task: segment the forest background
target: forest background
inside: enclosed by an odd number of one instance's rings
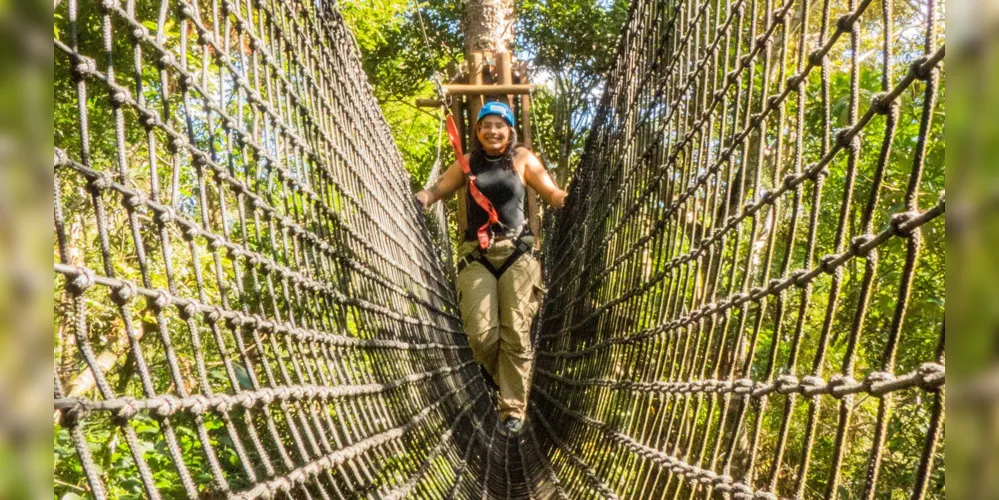
[[[603,92],[602,83],[615,58],[616,39],[628,12],[627,2],[619,0],[515,0],[514,53],[516,58],[527,63],[532,83],[539,84],[533,95],[532,117],[536,150],[561,187],[568,186],[583,148],[590,121]],[[449,147],[439,134],[439,115],[435,109],[415,107],[416,99],[434,97],[432,77],[437,72],[447,81],[463,60],[463,2],[432,0],[417,4],[403,0],[342,1],[340,9],[362,52],[364,69],[401,154],[415,191],[425,184],[437,159],[447,166],[452,158]],[[925,229],[923,250],[906,327],[906,347],[899,360],[900,374],[931,358],[938,347],[945,303],[942,295],[945,263],[943,220]],[[889,433],[893,454],[882,480],[886,486],[911,484],[915,463],[919,460],[922,429],[906,428],[905,422],[926,422],[930,403],[905,401],[898,405],[913,414],[900,413]],[[870,316],[874,331],[884,331],[895,309],[894,292],[902,266],[903,253],[896,247],[883,258],[878,276],[880,293],[872,300]],[[59,131],[73,131],[77,116],[68,72],[66,58],[60,56],[55,63],[57,105],[54,113],[56,146],[69,151],[78,151],[74,136]],[[928,205],[944,190],[944,107],[941,99],[929,138],[926,173],[920,187]],[[879,221],[904,209],[904,178],[912,163],[912,148],[898,147],[879,207]],[[918,114],[922,106],[921,95],[913,91],[900,98],[902,121],[894,143],[910,145],[918,135]],[[833,129],[846,125],[849,78],[845,71],[837,71],[831,83]],[[62,478],[81,477],[73,460],[64,460],[73,454],[64,430],[55,435],[56,470]],[[920,33],[899,29],[900,67],[921,54]],[[60,355],[60,324],[55,325],[57,371],[69,384],[78,374],[72,369],[75,359]],[[918,28],[924,21],[918,3],[899,2],[900,22]],[[812,100],[806,113],[806,131],[819,135],[825,126],[820,107]],[[857,427],[870,427],[877,414],[875,400],[858,402]],[[860,356],[868,367],[883,351],[883,340],[873,335]],[[862,98],[868,100],[879,87],[878,74],[864,71],[860,82]],[[992,353],[982,348],[950,353],[977,365]],[[842,300],[840,323],[846,321],[858,299],[856,286]],[[110,128],[111,116],[98,108],[90,112],[91,128]],[[114,465],[128,458],[119,449],[104,456],[109,475],[124,469]],[[862,29],[861,49],[867,54],[879,41],[876,31]],[[836,227],[837,210],[822,210],[820,225],[824,228]],[[845,269],[848,282],[856,283],[863,274],[863,266],[855,262]],[[842,197],[843,183],[830,181],[825,197],[835,201]],[[850,234],[854,234],[862,206],[858,203],[849,213]],[[110,140],[96,144],[94,154],[113,157]],[[863,149],[862,165],[875,165],[876,148]],[[830,166],[830,179],[842,179],[845,161]],[[87,40],[98,40],[99,23],[84,26]],[[846,337],[835,338],[832,357],[842,356]],[[66,20],[56,15],[56,39],[64,32]],[[73,498],[73,489],[57,489],[57,498]],[[942,494],[942,468],[935,478],[936,494]],[[816,453],[832,453],[828,443],[821,442]],[[845,466],[859,472],[865,464],[859,461]],[[97,245],[86,245],[84,252],[97,253]],[[428,37],[424,40],[418,8]],[[824,240],[831,240],[831,230],[823,233]],[[876,25],[876,18],[861,20]],[[817,92],[810,88],[808,94],[813,99]],[[183,443],[194,445],[193,436]],[[851,499],[849,488],[842,497]],[[834,429],[821,429],[824,436]],[[835,2],[839,10],[845,2]]]

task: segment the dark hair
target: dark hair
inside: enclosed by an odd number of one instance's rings
[[[499,162],[500,166],[509,170],[513,170],[513,162],[514,156],[519,149],[528,147],[526,145],[519,143],[518,135],[515,128],[507,125],[510,130],[510,135],[507,148],[504,151],[502,160]],[[475,170],[481,171],[485,167],[487,155],[483,149],[479,148],[471,153],[470,160],[470,166],[475,167]]]

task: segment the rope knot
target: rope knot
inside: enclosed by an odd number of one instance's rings
[[[138,109],[139,115],[139,122],[144,128],[148,130],[153,128],[158,124],[158,119],[154,111],[147,109]]]
[[[188,410],[195,415],[199,415],[204,413],[208,409],[209,405],[209,401],[204,395],[198,394],[188,399],[187,406]]]
[[[890,98],[890,95],[886,92],[881,92],[874,95],[871,101],[871,108],[876,114],[887,115],[897,110],[899,107],[898,103]]]
[[[53,168],[63,167],[69,163],[69,159],[67,153],[63,150],[59,148],[54,148]]]
[[[241,327],[243,323],[243,318],[238,314],[234,314],[226,318],[226,326],[231,329],[238,331]]]
[[[171,304],[172,300],[170,295],[165,290],[156,290],[154,297],[147,297],[148,307],[157,313],[161,312]]]
[[[131,30],[130,34],[134,42],[139,42],[144,41],[149,38],[148,29],[144,26],[136,26]]]
[[[256,404],[257,400],[253,396],[246,392],[240,392],[234,397],[234,401],[242,407],[246,409],[251,409]]]
[[[910,74],[914,76],[917,79],[924,81],[928,81],[935,71],[935,66],[926,64],[929,62],[929,57],[923,56],[912,62],[910,66]]]
[[[922,363],[917,372],[919,376],[919,386],[926,391],[935,392],[945,383],[945,366],[935,362]]]
[[[184,149],[186,144],[184,140],[180,138],[176,138],[169,141],[166,144],[168,152],[174,155],[178,154],[180,151]]]
[[[861,386],[855,379],[849,376],[841,374],[837,374],[830,379],[829,384],[829,390],[830,394],[839,399]]]
[[[776,109],[779,105],[782,99],[781,95],[771,95],[767,100],[767,108],[772,110]]]
[[[144,210],[147,200],[145,196],[142,192],[136,191],[123,197],[122,202],[126,209],[133,210]]]
[[[801,381],[801,391],[804,396],[813,396],[818,394],[827,393],[828,388],[826,382],[821,377],[815,376],[805,376]]]
[[[206,31],[199,32],[198,43],[203,46],[207,46],[214,45],[215,43],[213,34],[209,31],[205,30]]]
[[[836,22],[837,30],[843,33],[847,33],[853,30],[855,20],[852,13],[848,14],[845,14],[839,17]]]
[[[174,396],[168,395],[163,395],[158,398],[159,405],[156,408],[154,416],[161,418],[165,418],[174,414],[180,406],[179,401]]]
[[[178,314],[181,319],[185,321],[189,320],[195,317],[199,311],[199,307],[197,303],[192,300],[181,299],[176,301],[176,304],[178,308]]]
[[[825,57],[825,53],[820,49],[812,52],[808,55],[808,61],[811,66],[819,66],[823,65]]]
[[[810,180],[818,184],[824,182],[824,180],[828,174],[821,163],[814,163],[806,165],[805,170],[805,176]]]
[[[873,372],[868,375],[864,383],[868,390],[871,394],[880,397],[891,390],[890,384],[896,380],[896,377],[892,373],[884,371]]]
[[[129,92],[126,88],[116,87],[110,94],[109,98],[111,102],[114,107],[119,107],[129,102],[131,96]]]
[[[754,494],[752,488],[747,485],[740,483],[732,485],[732,498],[736,500],[753,500]]]
[[[86,406],[83,400],[75,397],[73,404],[66,408],[62,409],[59,417],[60,427],[69,428],[76,426],[90,414],[90,410]]]
[[[66,287],[69,292],[74,295],[81,295],[88,289],[94,285],[96,281],[95,273],[91,269],[82,267],[77,269],[75,275],[72,275],[67,281]]]
[[[796,287],[803,288],[808,285],[809,281],[807,279],[808,271],[801,269],[794,271],[789,275],[793,282]]]
[[[901,237],[907,237],[911,235],[914,227],[909,223],[919,215],[915,212],[903,212],[901,213],[897,213],[891,216],[890,223],[892,234]]]
[[[820,268],[824,273],[832,275],[838,270],[838,265],[837,267],[835,263],[839,256],[835,254],[828,254],[830,255],[823,256],[820,260]]]
[[[179,87],[182,91],[186,91],[195,85],[195,81],[192,75],[184,74],[178,80]]]
[[[757,203],[758,206],[762,206],[762,205],[767,203],[772,204],[777,198],[775,191],[767,190],[763,190],[760,194]]]
[[[182,228],[182,236],[185,241],[191,242],[195,240],[201,233],[200,228],[196,224],[191,221],[183,219],[178,219],[177,222]]]
[[[227,255],[231,261],[237,261],[245,254],[242,248],[238,246],[231,246],[233,247],[228,247],[227,251]]]
[[[223,313],[222,309],[218,306],[214,306],[209,309],[205,311],[203,315],[205,320],[208,324],[215,324],[223,317]]]
[[[765,33],[760,35],[755,38],[755,45],[758,50],[763,51],[767,49],[772,43],[772,41],[768,35]],[[707,3],[703,4],[707,6]]]
[[[118,426],[124,425],[138,413],[134,406],[135,400],[129,397],[125,397],[121,399],[122,405],[113,412],[112,420]]]
[[[781,394],[785,395],[800,392],[801,388],[798,378],[791,374],[784,374],[777,377],[775,381],[776,391]]]
[[[856,255],[862,257],[867,257],[874,248],[871,244],[876,238],[875,235],[869,234],[864,234],[853,238],[850,244],[851,251]]]
[[[183,0],[180,4],[179,17],[182,19],[189,19],[196,20],[193,8],[191,4]]]
[[[224,413],[229,411],[232,407],[231,403],[226,399],[220,396],[214,396],[208,399],[208,401],[210,406],[220,413]]]
[[[726,493],[731,491],[732,477],[727,474],[723,474],[716,477],[712,480],[713,485],[715,489],[722,493]]]
[[[83,80],[95,75],[98,73],[96,61],[86,56],[75,54],[73,58],[72,76],[77,80]]]
[[[171,53],[167,52],[162,54],[160,58],[156,61],[160,69],[166,69],[172,66],[174,66],[175,62],[175,58]]]
[[[157,224],[161,225],[165,225],[171,221],[175,218],[175,213],[172,207],[168,206],[161,206],[159,207],[154,207],[154,219]]]
[[[836,134],[836,141],[839,146],[849,151],[856,151],[860,149],[861,145],[860,134],[855,132],[851,127],[840,129]]]
[[[795,188],[799,183],[803,179],[796,174],[790,173],[785,176],[782,180],[781,188],[788,191]]]
[[[207,240],[210,248],[214,252],[218,250],[226,244],[223,238],[217,235],[210,233],[204,235]]]
[[[269,405],[273,402],[275,395],[273,390],[269,388],[265,388],[260,391],[260,397],[258,401],[263,403],[265,406]]]
[[[95,192],[99,192],[109,189],[114,183],[114,179],[111,173],[105,172],[100,172],[94,177],[90,179],[88,185],[91,190]]]
[[[805,79],[803,74],[797,74],[787,78],[786,83],[787,88],[791,89],[792,91],[800,93],[803,88],[803,84]]]
[[[743,379],[738,379],[733,382],[733,393],[740,395],[745,395],[751,393],[754,385],[754,380],[747,378],[741,378]]]
[[[138,293],[137,288],[133,283],[126,281],[122,281],[119,285],[114,287],[110,296],[111,300],[118,306],[123,306],[129,303]]]

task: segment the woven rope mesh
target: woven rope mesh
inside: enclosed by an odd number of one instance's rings
[[[409,179],[367,84],[352,37],[334,4],[243,0],[159,3],[68,0],[56,9],[55,302],[55,493],[74,492],[101,498],[343,498],[590,498],[919,498],[943,495],[943,186],[941,5],[863,1],[682,0],[634,2],[564,210],[548,214],[544,256],[549,292],[534,328],[536,362],[527,426],[516,438],[496,432],[496,413],[457,317],[448,239],[435,235],[413,204]]]

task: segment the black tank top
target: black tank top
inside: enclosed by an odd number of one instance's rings
[[[500,222],[505,225],[507,230],[520,228],[526,219],[523,208],[526,190],[524,185],[515,169],[504,168],[502,158],[485,156],[485,161],[479,162],[481,165],[470,164],[470,170],[476,177],[476,184],[479,189],[490,201],[497,212]],[[467,242],[477,240],[477,230],[484,224],[488,222],[488,215],[478,204],[471,195],[470,191],[466,189],[467,225],[464,237]],[[493,235],[504,233],[504,227],[492,227]]]

